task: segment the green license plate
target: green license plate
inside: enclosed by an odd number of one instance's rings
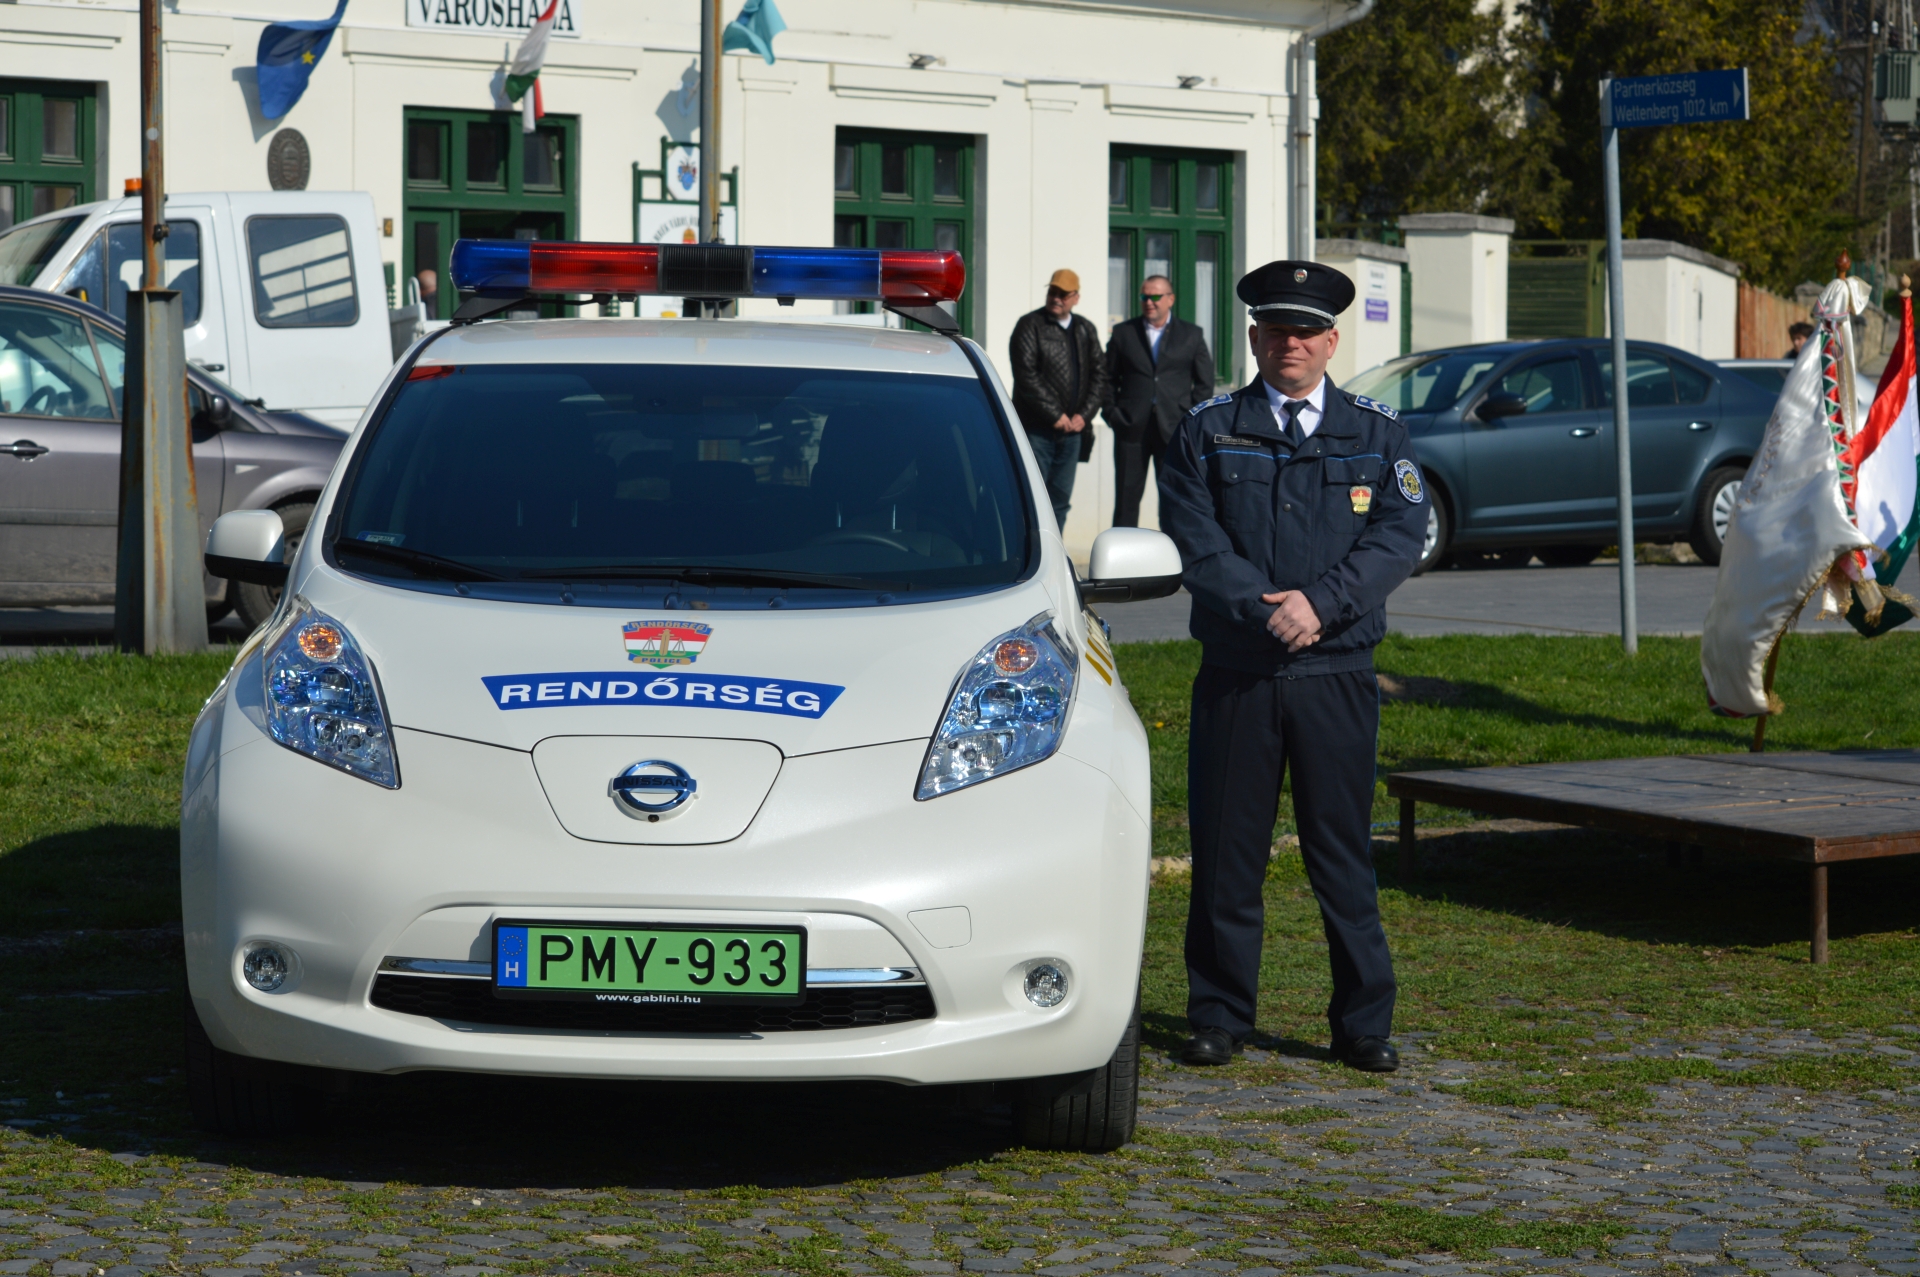
[[[724,1002],[799,1003],[805,997],[806,933],[803,928],[646,924],[626,925],[499,920],[494,927],[494,990],[497,997],[587,1001],[641,1005],[697,1005]]]

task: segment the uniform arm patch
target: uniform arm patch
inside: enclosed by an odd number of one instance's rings
[[[1422,477],[1415,463],[1407,459],[1402,459],[1395,462],[1394,468],[1397,485],[1402,496],[1411,503],[1420,503],[1424,497],[1424,487]]]
[[[1376,412],[1386,417],[1390,420],[1397,420],[1399,415],[1398,411],[1386,404],[1368,397],[1356,394],[1348,396],[1351,402],[1358,407]]]

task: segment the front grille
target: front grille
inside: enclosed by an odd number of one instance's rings
[[[810,988],[803,1004],[786,1006],[646,1005],[564,1001],[501,1000],[493,997],[490,980],[381,974],[376,976],[371,1001],[381,1009],[447,1020],[562,1030],[662,1031],[725,1034],[814,1031],[893,1024],[935,1018],[935,1006],[925,985],[901,987]]]

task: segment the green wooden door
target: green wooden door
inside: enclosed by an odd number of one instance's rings
[[[432,315],[450,318],[459,300],[446,282],[448,256],[457,238],[575,239],[578,233],[578,118],[545,116],[534,135],[522,133],[520,112],[485,112],[408,108],[405,113],[404,156],[405,202],[402,293],[407,279],[416,281]]]
[[[967,135],[842,128],[837,131],[835,154],[835,246],[953,250],[971,256],[975,224],[975,140]],[[954,310],[962,332],[973,336],[972,286],[968,286]]]
[[[92,85],[40,80],[0,79],[0,231],[24,220],[95,199],[95,99]]]
[[[1176,314],[1201,326],[1216,363],[1216,375],[1223,381],[1231,377],[1236,336],[1232,318],[1232,283],[1238,275],[1232,257],[1232,159],[1225,153],[1114,146],[1110,152],[1109,181],[1108,326],[1140,313],[1139,294],[1146,278],[1160,274],[1172,280]]]

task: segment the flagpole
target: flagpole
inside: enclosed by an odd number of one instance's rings
[[[700,142],[700,239],[705,242],[720,241],[720,203],[719,189],[721,164],[720,141],[721,117],[720,86],[720,62],[722,31],[720,0],[701,0]]]

